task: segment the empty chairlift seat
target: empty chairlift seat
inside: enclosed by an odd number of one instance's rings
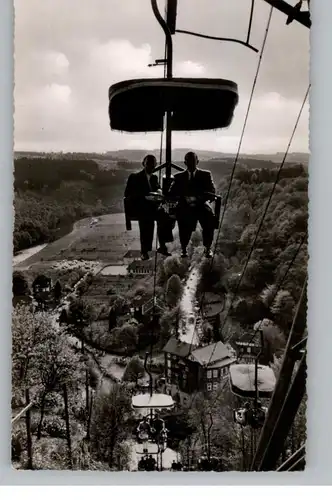
[[[230,367],[229,373],[230,383],[232,392],[238,396],[248,398],[255,398],[255,364],[235,364]],[[271,398],[276,382],[275,376],[273,371],[270,367],[263,365],[258,365],[258,374],[257,378],[258,388],[258,397],[263,398]]]
[[[231,81],[218,79],[175,78],[170,79],[137,79],[120,82],[111,86],[109,90],[109,116],[111,129],[128,132],[155,132],[163,130],[163,118],[166,111],[172,111],[171,127],[173,131],[214,130],[228,127],[232,121],[235,108],[238,102],[238,91],[237,84]]]
[[[169,409],[174,406],[174,402],[171,396],[165,394],[155,393],[151,395],[149,394],[140,394],[132,397],[132,407],[135,409]]]

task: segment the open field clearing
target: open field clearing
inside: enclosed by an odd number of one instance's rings
[[[139,249],[139,237],[138,224],[134,222],[132,231],[126,231],[124,219],[124,214],[120,213],[101,216],[95,225],[90,226],[91,218],[83,219],[75,223],[73,231],[67,235],[45,246],[22,262],[19,258],[13,260],[16,269],[26,269],[37,262],[50,261],[77,260],[76,259],[103,261],[110,264],[117,264],[123,262],[123,256],[128,249]]]

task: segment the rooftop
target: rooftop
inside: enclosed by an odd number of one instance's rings
[[[249,332],[251,333],[246,333],[236,340],[235,339],[235,343],[236,345],[240,345],[244,344],[246,345],[250,343],[251,345],[256,346],[260,346],[260,336],[258,332]]]
[[[150,259],[145,261],[139,260],[135,260],[131,263],[130,263],[128,267],[128,271],[135,270],[143,269],[152,271],[154,268],[155,262],[154,264],[154,259]]]
[[[231,352],[227,346],[220,341],[219,342],[208,345],[194,350],[191,354],[190,359],[197,362],[203,366],[214,364],[218,361],[224,360],[226,358],[232,358]]]
[[[191,344],[186,343],[176,339],[175,337],[171,337],[164,348],[163,351],[167,353],[176,355],[180,357],[186,357],[190,354]]]

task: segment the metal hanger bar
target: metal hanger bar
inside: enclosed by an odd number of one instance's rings
[[[240,44],[252,50],[257,53],[260,51],[254,47],[250,44],[242,40],[231,38],[220,37],[212,36],[186,30],[176,30],[176,33],[180,33],[198,37],[213,40],[231,42]]]

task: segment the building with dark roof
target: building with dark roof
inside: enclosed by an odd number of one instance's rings
[[[153,274],[154,270],[154,259],[150,259],[145,261],[139,260],[135,260],[130,264],[129,265],[127,269],[129,274],[140,275],[142,275]]]
[[[236,360],[233,351],[227,346],[220,341],[203,347],[198,348],[187,343],[179,341],[175,337],[171,337],[167,343],[163,350],[165,354],[165,375],[167,383],[172,386],[176,386],[181,391],[187,393],[191,393],[195,391],[206,391],[208,392],[218,390],[229,373],[229,368]]]
[[[237,356],[241,363],[245,363],[250,364],[255,362],[255,359],[261,350],[260,337],[259,335],[253,332],[251,333],[247,333],[245,334],[235,341]]]

